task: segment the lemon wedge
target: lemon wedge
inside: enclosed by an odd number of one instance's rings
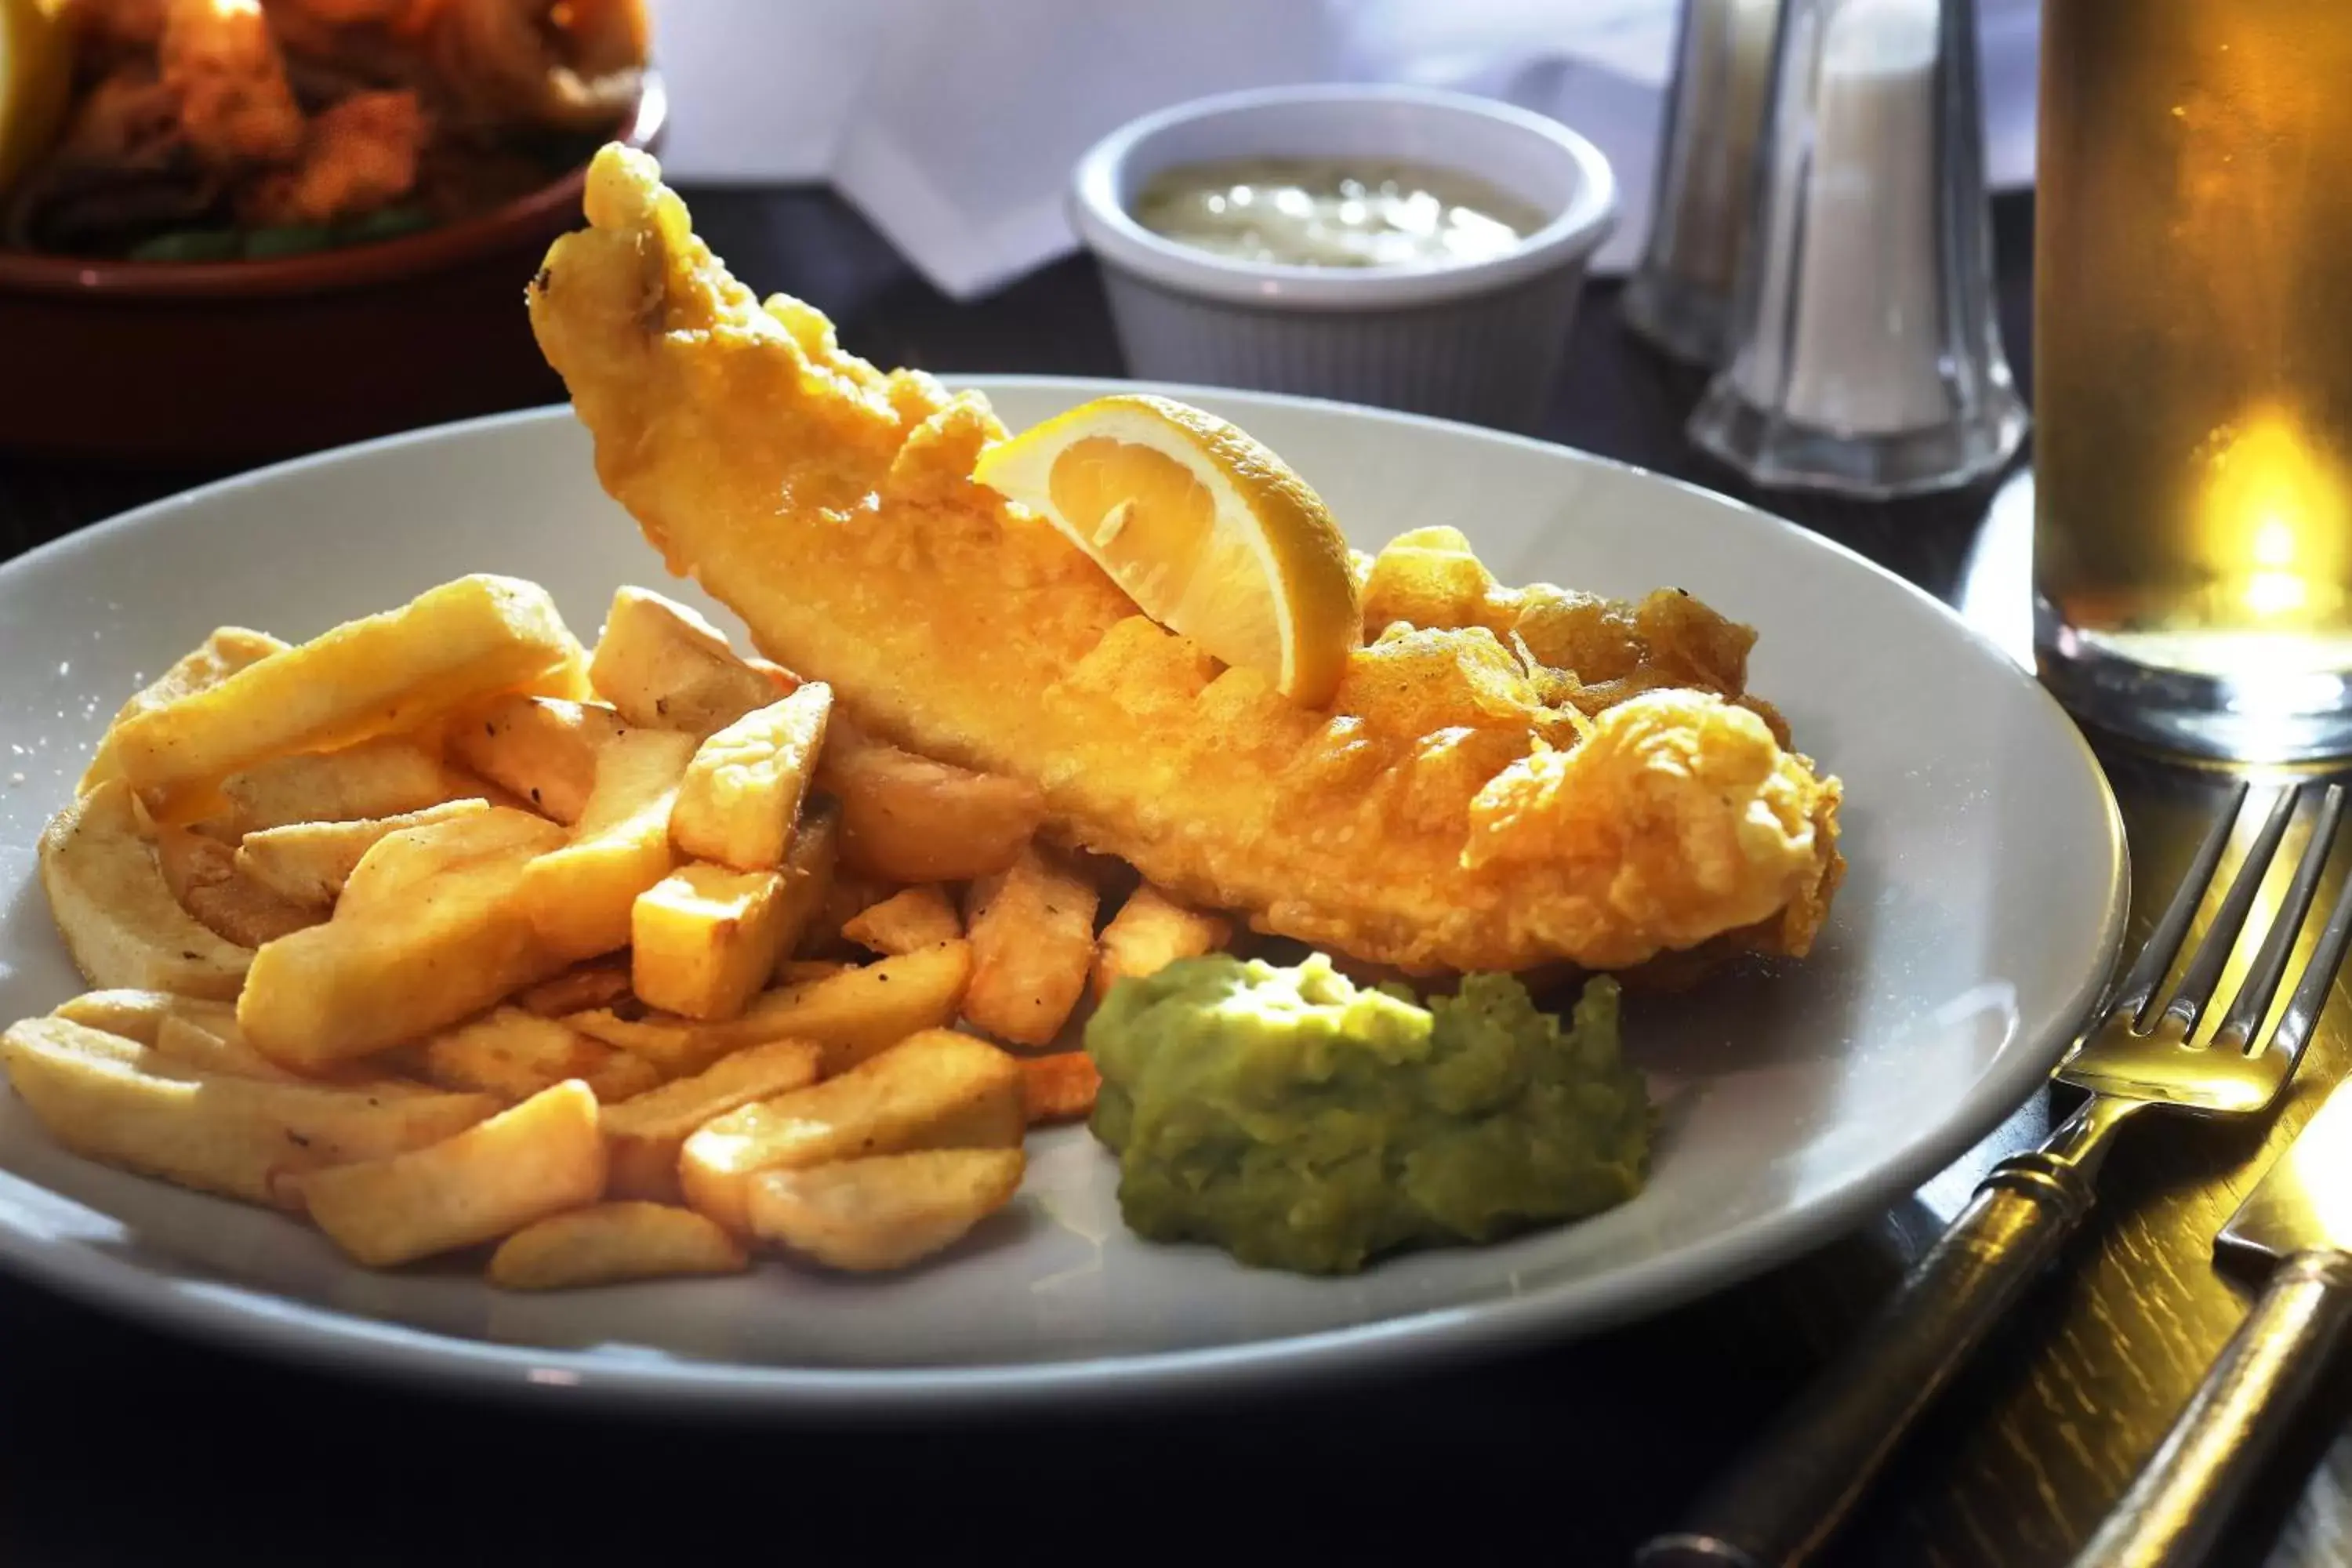
[[[1228,422],[1184,404],[1148,395],[1119,395],[1094,400],[982,452],[975,478],[1045,518],[1099,564],[1147,616],[1230,665],[1262,671],[1293,700],[1316,708],[1330,701],[1361,632],[1361,613],[1346,542],[1320,499],[1276,454]]]
[[[72,76],[72,48],[62,0],[0,0],[0,191],[5,191],[21,172],[47,145],[66,109]]]

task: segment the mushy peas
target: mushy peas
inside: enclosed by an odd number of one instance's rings
[[[1642,1079],[1619,1053],[1617,985],[1605,978],[1589,982],[1569,1024],[1537,1008],[1521,983],[1502,973],[1467,976],[1456,995],[1417,1004],[1401,988],[1359,989],[1318,954],[1289,969],[1221,954],[1187,960],[1115,987],[1087,1026],[1085,1043],[1103,1079],[1091,1129],[1119,1159],[1121,1208],[1129,1226],[1150,1239],[1213,1241],[1247,1264],[1321,1274],[1353,1272],[1379,1255],[1407,1246],[1489,1241],[1531,1226],[1587,1215],[1629,1199],[1643,1182],[1652,1121]]]

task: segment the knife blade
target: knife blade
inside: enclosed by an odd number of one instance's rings
[[[2180,1568],[2203,1561],[2228,1521],[2232,1507],[2317,1377],[2352,1310],[2352,1080],[2341,1081],[2216,1237],[2216,1258],[2270,1264],[2273,1269],[2260,1299],[2130,1489],[2075,1561],[2075,1568]]]
[[[2236,1255],[2250,1261],[2279,1262],[2311,1249],[2326,1248],[2352,1252],[2352,1080],[2338,1086],[2235,1213],[2216,1239],[2216,1253]]]

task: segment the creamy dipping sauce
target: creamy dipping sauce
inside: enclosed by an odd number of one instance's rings
[[[1146,186],[1133,210],[1138,223],[1161,237],[1209,252],[1264,263],[1344,268],[1474,263],[1504,254],[1548,221],[1539,211],[1483,182],[1441,168],[1409,163],[1309,159],[1255,159],[1182,165],[1162,172]]]

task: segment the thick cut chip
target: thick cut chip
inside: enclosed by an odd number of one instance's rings
[[[615,954],[585,963],[518,993],[513,1001],[526,1011],[543,1017],[559,1018],[572,1013],[613,1005],[630,995],[629,969],[625,954]]]
[[[1015,1195],[1025,1171],[1025,1155],[1019,1148],[952,1148],[849,1160],[812,1168],[769,1170],[751,1179],[747,1212],[751,1234],[836,1269],[866,1273],[904,1268],[952,1244]]]
[[[224,1002],[210,1002],[200,1005],[214,1011],[200,1015],[188,1011],[165,1016],[160,1022],[153,1047],[157,1056],[195,1070],[275,1082],[312,1082],[277,1065],[252,1049],[236,1026],[234,1005]]]
[[[543,588],[515,579],[476,574],[433,589],[399,609],[342,625],[315,639],[248,666],[218,684],[126,721],[115,733],[121,772],[161,820],[185,822],[217,807],[221,780],[275,756],[334,749],[422,725],[449,709],[565,674],[579,650]]]
[[[121,774],[114,744],[114,730],[132,718],[170,705],[184,697],[217,685],[232,675],[290,646],[269,634],[233,626],[217,628],[204,643],[181,658],[154,681],[127,700],[116,714],[76,790],[80,795]]]
[[[1100,1074],[1090,1057],[1082,1050],[1021,1058],[1025,1115],[1031,1125],[1083,1119],[1091,1114],[1101,1085]]]
[[[567,845],[532,863],[523,880],[523,900],[542,946],[563,963],[578,962],[629,945],[633,907],[638,896],[664,879],[676,862],[667,826],[677,787],[697,744],[692,735],[653,730],[634,730],[611,739],[598,752],[595,785]]]
[[[824,745],[831,708],[830,688],[810,682],[785,698],[745,715],[703,741],[683,781],[670,823],[673,840],[683,853],[742,870],[772,869],[784,866],[814,765]]]
[[[328,915],[323,906],[298,904],[245,874],[237,865],[236,850],[210,837],[167,825],[156,828],[155,850],[159,868],[170,890],[184,909],[219,936],[240,946],[252,948],[323,921]]]
[[[847,1071],[805,1089],[750,1104],[715,1119],[688,1137],[681,1151],[677,1172],[687,1202],[739,1235],[749,1233],[749,1180],[761,1171],[818,1165],[856,1157],[936,1148],[1019,1147],[1025,1129],[1019,1068],[1009,1055],[986,1043],[953,1031],[934,1028],[917,1035]]]
[[[597,1123],[597,1101],[586,1085],[574,1080],[557,1085],[436,1144],[382,1159],[345,1164],[293,1181],[311,1217],[350,1257],[369,1267],[388,1268],[503,1237],[535,1220],[598,1201],[604,1185],[607,1158]]]
[[[455,760],[551,818],[568,825],[578,822],[594,783],[597,751],[626,726],[609,706],[510,694],[450,720],[446,745]]]
[[[251,1045],[279,1063],[308,1073],[445,1029],[563,966],[541,949],[519,893],[525,870],[563,831],[551,822],[536,824],[546,837],[423,868],[435,835],[460,841],[491,812],[394,836],[379,844],[353,878],[334,920],[269,943],[257,953],[239,1002],[238,1021]],[[404,839],[415,879],[376,903],[355,897],[371,861]]]
[[[779,983],[789,983],[784,971],[815,939],[831,934],[818,930],[835,889],[839,839],[838,805],[827,799],[814,799],[807,804],[786,857],[784,891],[786,945],[776,973]]]
[[[1008,868],[1034,836],[1044,816],[1044,796],[1030,783],[954,767],[871,739],[836,718],[819,762],[817,784],[842,805],[842,863],[850,869],[898,883],[968,880]]]
[[[141,837],[134,798],[128,784],[117,778],[100,784],[56,815],[40,838],[37,859],[51,913],[78,967],[94,986],[147,989],[216,998],[236,997],[255,953],[250,949],[230,942],[190,915],[172,894],[150,845]]]
[[[538,1220],[509,1236],[492,1255],[488,1272],[490,1283],[508,1289],[548,1289],[579,1288],[654,1278],[737,1273],[749,1267],[749,1257],[740,1244],[708,1218],[688,1209],[655,1203],[625,1201],[601,1204]]]
[[[1151,975],[1179,959],[1199,956],[1222,949],[1231,940],[1232,927],[1227,919],[1190,910],[1148,884],[1137,889],[1100,933],[1093,972],[1092,991],[1098,1001],[1119,979]]]
[[[235,850],[235,867],[253,881],[298,904],[321,908],[332,906],[362,858],[383,838],[409,828],[431,826],[488,810],[486,799],[470,798],[451,801],[399,816],[344,822],[299,822],[243,836]]]
[[[516,1102],[572,1078],[586,1083],[601,1102],[621,1100],[656,1088],[661,1077],[649,1062],[573,1031],[557,1020],[539,1016],[517,1007],[501,1007],[424,1042],[416,1050],[417,1072],[428,1082],[446,1089],[489,1093]]]
[[[812,1043],[796,1040],[773,1040],[732,1053],[691,1077],[678,1079],[634,1098],[604,1105],[600,1121],[611,1152],[609,1189],[614,1195],[675,1202],[681,1197],[677,1173],[678,1155],[687,1138],[705,1123],[741,1106],[807,1086],[817,1079],[821,1051]]]
[[[1034,1047],[1050,1044],[1059,1034],[1085,989],[1095,961],[1094,919],[1098,898],[1094,886],[1030,848],[1007,871],[972,885],[969,939],[973,955],[972,976],[963,1002],[964,1017],[977,1026],[1003,1039]]]
[[[352,1161],[373,1159],[434,1143],[478,1122],[499,1108],[489,1096],[444,1094],[386,1096],[358,1089],[271,1082],[191,1069],[126,1040],[53,1017],[23,1021],[0,1037],[0,1053],[16,1092],[58,1142],[86,1157],[185,1185],[258,1203],[290,1204],[282,1178]]]
[[[677,868],[635,900],[631,922],[632,990],[644,1004],[693,1018],[716,1021],[736,1017],[765,983],[786,948],[788,910],[783,900],[784,873],[775,870],[739,871],[707,862],[696,862]]]
[[[737,655],[726,637],[697,611],[644,588],[624,587],[616,593],[588,669],[593,686],[631,725],[686,731],[698,739],[717,731],[779,696],[777,681]]]
[[[336,751],[275,757],[227,776],[220,784],[237,832],[250,833],[296,823],[344,822],[401,815],[438,805],[451,798],[450,780],[437,755],[410,740],[385,735]]]
[[[204,1006],[227,1006],[233,1017],[233,1004],[177,995],[158,989],[109,988],[83,993],[53,1009],[52,1016],[151,1047],[155,1044],[163,1018],[183,1008]]]
[[[934,883],[904,889],[858,913],[843,925],[842,936],[856,944],[884,954],[898,954],[960,938],[963,933],[961,921],[945,889]]]
[[[632,1018],[607,1008],[567,1016],[572,1026],[653,1060],[669,1077],[696,1072],[726,1054],[763,1041],[788,1037],[814,1041],[824,1048],[824,1070],[830,1073],[851,1067],[919,1031],[952,1023],[971,971],[970,946],[957,941],[761,994],[738,1019],[708,1023],[655,1014]]]
[[[406,905],[415,891],[451,868],[487,858],[538,855],[561,847],[567,837],[561,826],[524,810],[494,806],[389,833],[368,848],[348,875],[335,908],[337,914],[347,918],[373,912],[396,912]]]

